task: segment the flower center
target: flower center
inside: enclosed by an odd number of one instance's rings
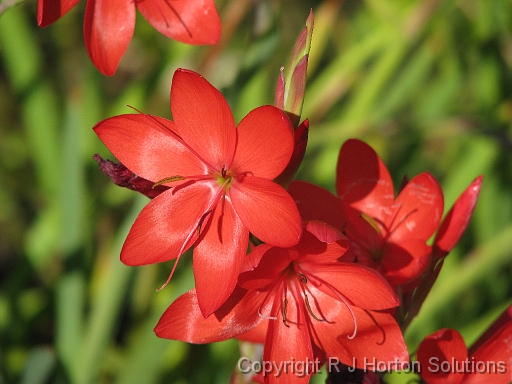
[[[223,166],[221,172],[217,174],[216,175],[217,182],[226,189],[229,189],[229,187],[234,177],[231,171],[230,170],[226,170],[226,166]]]
[[[308,279],[306,275],[299,270],[296,263],[292,263],[288,269],[288,279],[289,284],[295,284],[295,289],[297,286],[303,298],[305,306],[307,310],[312,318],[318,321],[323,322],[327,321],[326,319],[320,318],[313,312],[309,299],[308,293],[312,296],[308,286]],[[289,327],[287,320],[287,307],[288,303],[287,294],[287,288],[284,291],[284,298],[282,304],[282,312],[283,324],[288,327]]]

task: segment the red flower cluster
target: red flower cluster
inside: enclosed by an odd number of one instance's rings
[[[381,383],[382,375],[374,371],[408,368],[409,357],[402,333],[417,313],[437,277],[446,257],[467,227],[480,192],[482,177],[476,178],[460,196],[443,220],[444,199],[441,187],[431,173],[422,173],[403,184],[397,194],[386,166],[370,146],[354,138],[342,144],[336,172],[336,195],[310,183],[292,180],[303,159],[307,145],[309,121],[301,121],[313,24],[312,12],[295,45],[288,74],[282,68],[276,88],[275,106],[266,105],[252,110],[236,125],[228,103],[219,91],[198,74],[181,68],[175,72],[171,85],[170,104],[173,120],[141,113],[125,114],[96,123],[94,132],[121,163],[117,164],[94,155],[102,170],[117,184],[138,191],[152,199],[135,220],[121,251],[121,262],[133,266],[176,260],[164,287],[172,276],[181,256],[192,247],[195,288],[176,299],[161,317],[154,331],[160,337],[195,343],[208,343],[234,338],[263,345],[261,370],[250,378],[265,383],[305,383],[327,362],[341,369],[336,375],[329,371],[329,382]],[[162,35],[189,44],[215,44],[220,38],[220,20],[213,0],[86,0],[84,36],[87,53],[101,74],[113,75],[133,36],[137,9]],[[469,353],[459,332],[444,328],[425,338],[417,351],[417,361],[424,367],[419,373],[426,384],[509,383],[512,379],[512,323],[509,312],[503,326],[489,331]],[[80,0],[38,0],[37,21],[44,28],[66,14]],[[358,379],[348,374],[359,371]]]
[[[84,30],[84,39],[87,52],[91,60],[100,72],[109,76],[114,74],[132,38],[134,32],[136,13],[137,8],[154,28],[167,37],[184,43],[197,45],[214,44],[219,40],[221,28],[220,20],[213,0],[87,0],[85,13]],[[38,0],[37,13],[38,26],[45,27],[55,22],[63,16],[77,4],[80,0]]]
[[[307,182],[293,181],[287,191],[273,180],[284,174],[284,186],[301,160],[307,138],[307,123],[292,125],[286,113],[275,107],[265,106],[254,109],[236,126],[225,98],[199,74],[179,69],[174,75],[171,90],[171,109],[174,121],[140,113],[113,117],[97,124],[93,129],[122,164],[117,165],[95,156],[102,169],[118,184],[141,192],[153,199],[142,211],[133,225],[122,249],[121,260],[128,265],[140,265],[176,259],[193,246],[193,265],[196,287],[173,302],[162,316],[155,329],[157,336],[194,343],[209,343],[235,337],[264,345],[262,359],[272,367],[258,377],[266,383],[306,383],[322,364],[333,358],[342,366],[365,370],[368,359],[393,363],[393,369],[400,369],[409,359],[399,323],[411,321],[433,283],[444,258],[457,242],[469,222],[483,179],[478,177],[463,193],[443,221],[443,196],[440,186],[432,175],[423,173],[410,180],[395,197],[392,179],[383,163],[369,146],[358,140],[349,140],[341,148],[337,170],[336,195]],[[301,374],[285,368],[291,361],[320,362]],[[434,235],[433,245],[426,243]]]

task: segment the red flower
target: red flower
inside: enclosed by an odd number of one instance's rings
[[[109,76],[114,74],[123,55],[133,35],[137,8],[150,23],[156,29],[165,36],[184,43],[200,45],[205,44],[214,44],[219,40],[221,27],[220,20],[213,0],[87,0],[84,27],[84,36],[86,48],[89,56],[94,64],[101,73]],[[39,26],[45,27],[56,21],[77,4],[79,0],[38,0],[37,19]]]
[[[468,358],[468,350],[461,335],[454,329],[442,329],[428,336],[423,340],[418,349],[417,357],[421,370],[421,376],[427,384],[507,384],[512,382],[512,322],[508,322],[482,344]]]
[[[422,173],[408,182],[395,200],[393,184],[387,169],[374,150],[362,141],[353,139],[345,142],[341,149],[338,163],[336,187],[338,194],[338,199],[326,190],[306,182],[292,182],[289,189],[290,194],[294,197],[304,220],[321,220],[343,231],[350,241],[350,246],[343,258],[344,262],[350,260],[378,269],[393,286],[403,284],[419,276],[430,263],[431,248],[426,243],[437,228],[443,211],[443,195],[438,183],[429,173]]]
[[[341,147],[337,170],[336,187],[342,210],[347,220],[346,231],[351,243],[349,254],[359,262],[377,268],[392,284],[399,285],[418,277],[429,264],[431,249],[426,243],[438,227],[443,211],[443,196],[442,191],[436,179],[428,173],[418,175],[408,182],[395,200],[393,183],[388,170],[372,148],[360,140],[349,140]]]
[[[203,319],[196,308],[196,292],[191,291],[177,299],[164,313],[155,329],[156,334],[161,337],[196,343],[206,343],[239,336],[257,327],[261,330],[262,321],[267,321],[263,360],[274,365],[271,371],[266,373],[266,382],[306,383],[316,367],[312,364],[308,373],[302,376],[290,366],[290,362],[315,362],[317,357],[326,355],[337,358],[343,363],[361,368],[368,359],[374,357],[379,361],[394,362],[398,365],[408,360],[407,350],[400,330],[392,315],[384,310],[395,307],[399,304],[398,299],[389,285],[375,270],[352,263],[344,263],[336,261],[347,249],[348,241],[340,232],[322,222],[308,222],[298,245],[288,248],[275,247],[267,244],[260,245],[246,258],[245,267],[239,278],[239,286],[229,300],[211,317]],[[278,375],[277,369],[287,365],[289,370]]]
[[[160,117],[138,114],[115,116],[99,123],[93,128],[102,141],[125,166],[137,175],[158,185],[173,187],[157,195],[142,211],[131,228],[121,253],[121,260],[127,265],[141,265],[165,261],[180,257],[183,252],[195,244],[193,264],[199,303],[203,316],[208,316],[226,300],[234,288],[248,244],[249,231],[262,241],[284,247],[295,245],[299,240],[302,229],[300,216],[293,200],[283,188],[271,181],[286,167],[294,148],[292,128],[285,113],[272,106],[264,106],[251,111],[236,128],[229,106],[221,93],[199,75],[191,71],[179,70],[174,74],[171,90],[171,108],[174,122]]]

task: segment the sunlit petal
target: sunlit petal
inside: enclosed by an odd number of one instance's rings
[[[136,2],[138,9],[151,24],[156,29],[164,35],[170,38],[184,43],[197,45],[217,43],[220,37],[221,29],[220,19],[213,0],[176,0],[172,1],[160,0],[148,0]]]
[[[231,169],[235,174],[240,174],[249,171],[251,175],[268,179],[273,179],[281,173],[287,165],[294,149],[293,128],[287,116],[280,110],[272,106],[263,106],[249,112],[242,120],[237,128],[238,136],[237,146]]]
[[[149,202],[141,212],[135,221],[126,239],[121,252],[121,260],[128,265],[141,265],[166,261],[176,258],[181,250],[187,250],[197,239],[197,229],[201,219],[207,211],[214,194],[213,190],[207,182],[196,182],[176,191],[172,189],[162,193]]]
[[[255,177],[244,177],[242,181],[237,180],[233,180],[229,193],[235,210],[251,233],[264,242],[281,247],[289,247],[297,244],[299,240],[302,230],[301,218],[297,208],[293,200],[286,190],[278,185],[266,179]]]
[[[135,24],[135,7],[132,0],[119,0],[115,1],[107,0],[88,0],[86,6],[84,26],[84,37],[86,49],[91,60],[100,72],[109,76],[113,75],[116,71],[120,61],[128,46],[133,35]]]
[[[207,174],[207,167],[196,156],[171,133],[175,127],[174,122],[160,117],[142,114],[125,114],[104,120],[95,125],[94,130],[102,141],[117,159],[137,175],[154,182],[160,181],[165,178],[179,175],[184,176]]]
[[[249,292],[237,287],[227,301],[212,315],[205,319],[200,311],[195,290],[190,291],[181,296],[170,305],[161,317],[155,329],[155,333],[159,337],[200,344],[226,340],[250,330],[258,325],[262,320],[256,310],[260,305],[265,296],[264,294],[254,291]]]
[[[196,152],[213,169],[220,173],[223,167],[228,168],[231,164],[236,144],[236,130],[234,120],[229,106],[223,95],[205,79],[197,73],[179,68],[174,75],[171,88],[171,109],[178,133]]]
[[[193,264],[198,301],[202,313],[206,317],[219,308],[230,295],[236,284],[247,248],[249,233],[234,211],[230,203],[222,199],[211,214],[211,218],[206,226],[201,229],[201,237],[194,251]]]

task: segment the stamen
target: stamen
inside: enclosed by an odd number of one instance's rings
[[[349,339],[353,339],[356,336],[357,332],[357,323],[355,315],[350,305],[346,300],[347,299],[343,298],[341,293],[330,284],[324,280],[316,278],[321,282],[316,284],[320,285],[323,284],[331,290],[343,303],[346,307],[350,313],[354,325],[354,329],[352,335],[346,337]],[[311,275],[310,274],[310,278],[315,276]]]
[[[153,184],[152,189],[160,185],[172,182],[177,181],[185,180],[185,177],[177,175],[175,176],[173,176],[165,178]]]
[[[282,314],[283,316],[283,324],[287,327],[289,327],[289,324],[288,326],[286,317],[287,309],[287,305],[288,301],[285,297],[283,304]]]
[[[316,320],[321,322],[325,322],[327,320],[325,319],[319,319],[313,312],[309,303],[308,297],[306,293],[304,292],[305,301],[307,309],[311,316]]]
[[[382,235],[382,232],[380,228],[374,219],[365,213],[361,213],[360,216],[362,218],[367,222],[368,222],[373,229],[380,235]]]
[[[226,170],[226,168],[227,167],[223,166],[221,171],[221,175],[223,179],[227,179],[228,178]]]

